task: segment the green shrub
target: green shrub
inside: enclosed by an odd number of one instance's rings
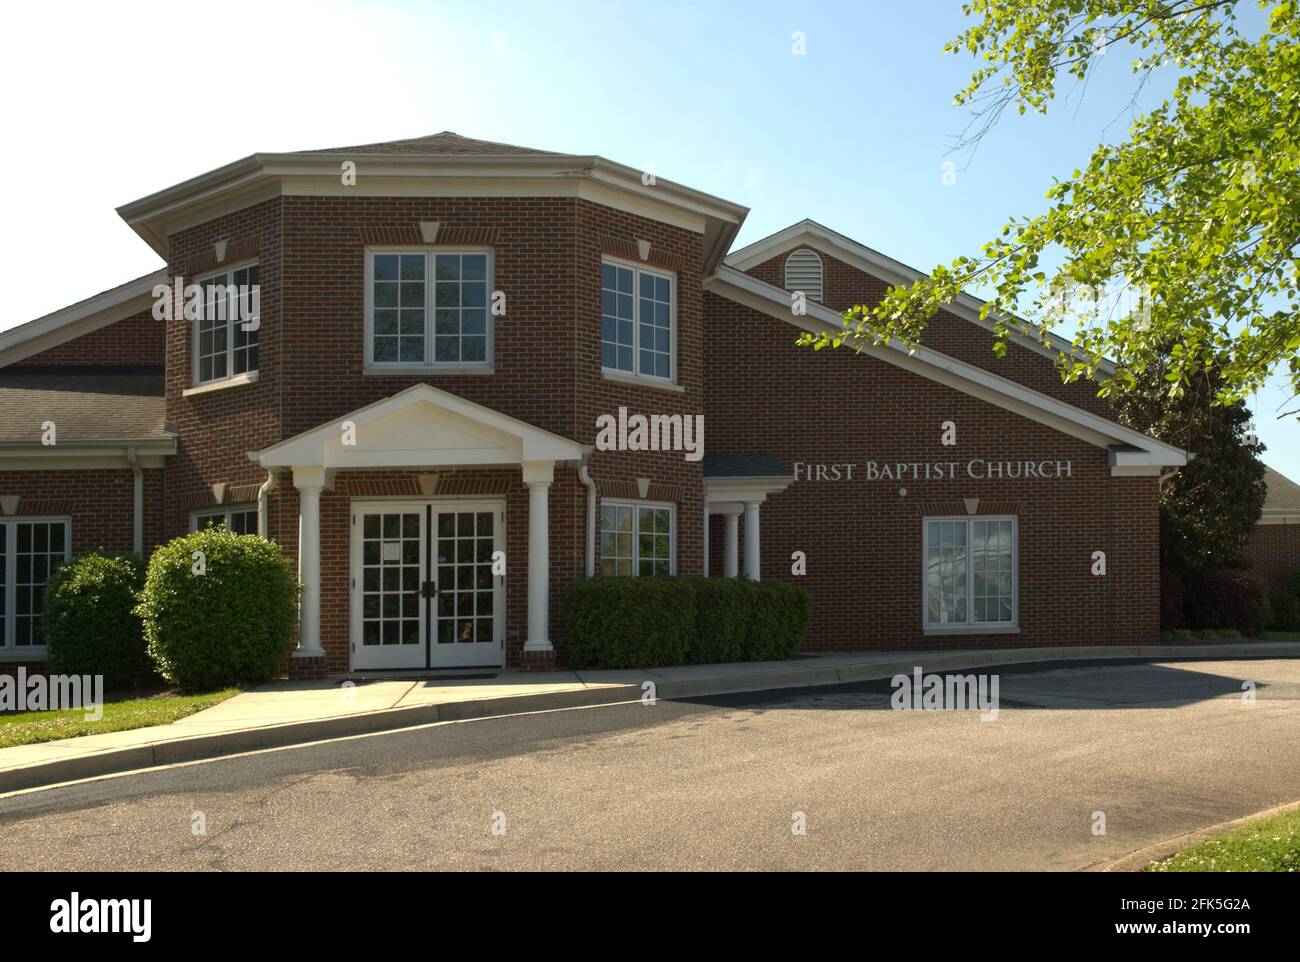
[[[686,662],[695,631],[695,596],[688,579],[627,577],[623,578],[597,578],[574,583],[569,589],[566,639],[562,645],[568,665],[574,668],[646,668],[676,665]]]
[[[1244,637],[1257,637],[1264,617],[1264,591],[1262,583],[1244,571],[1220,568],[1207,570],[1190,577],[1187,587],[1186,614],[1188,625],[1196,629],[1234,629]]]
[[[263,682],[275,676],[281,662],[293,646],[298,586],[277,544],[253,535],[236,535],[224,529],[211,527],[176,539],[153,552],[137,612],[141,615],[150,655],[160,673],[169,681],[189,691]]]
[[[1292,592],[1280,591],[1269,594],[1269,610],[1268,629],[1280,631],[1300,631],[1300,596]]]
[[[802,644],[811,612],[808,592],[781,581],[755,583],[740,579],[723,579],[680,576],[665,578],[599,578],[574,584],[568,599],[568,629],[561,647],[568,664],[575,668],[648,668],[683,664],[786,659],[794,656]]]
[[[110,690],[138,685],[153,676],[152,665],[148,656],[140,618],[134,611],[145,574],[144,563],[134,553],[87,551],[56,569],[46,585],[43,625],[49,652],[49,669],[54,674],[103,675],[105,688]]]
[[[1189,629],[1175,629],[1164,632],[1163,639],[1172,643],[1187,643],[1196,640],[1196,632]]]

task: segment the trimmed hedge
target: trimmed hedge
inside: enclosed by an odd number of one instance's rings
[[[51,575],[45,590],[44,633],[49,649],[49,670],[55,674],[103,675],[105,688],[111,690],[139,685],[153,676],[140,618],[135,612],[137,595],[145,579],[145,566],[137,555],[120,552],[107,552],[102,550],[85,552],[60,567]]]
[[[1300,597],[1293,593],[1284,591],[1271,592],[1268,598],[1268,614],[1267,627],[1272,630],[1285,631],[1300,631]]]
[[[1264,589],[1260,582],[1243,571],[1220,568],[1205,571],[1189,577],[1185,600],[1187,626],[1197,630],[1212,629],[1234,629],[1245,637],[1258,637],[1264,617],[1265,608]]]
[[[137,611],[142,618],[148,650],[159,672],[169,681],[189,691],[258,683],[272,679],[294,643],[298,586],[278,545],[254,535],[236,535],[222,528],[209,527],[167,543],[153,553]],[[196,552],[202,552],[202,571],[197,570]]]
[[[811,613],[810,596],[805,590],[781,581],[755,583],[747,580],[678,576],[663,578],[610,577],[580,581],[571,586],[567,604],[567,633],[560,647],[569,666],[576,668],[650,668],[693,663],[697,664],[755,660],[779,660],[794,657],[802,644]]]

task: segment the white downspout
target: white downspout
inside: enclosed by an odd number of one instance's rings
[[[268,468],[266,481],[259,488],[257,498],[258,524],[258,535],[263,538],[268,538],[269,520],[268,516],[269,508],[269,494],[275,488],[277,480],[277,471]]]
[[[126,452],[126,459],[131,468],[133,475],[133,550],[135,554],[143,557],[143,521],[144,499],[143,470],[139,462],[137,452],[134,447],[127,447]]]
[[[587,578],[594,577],[595,549],[596,517],[597,493],[596,485],[589,473],[589,465],[584,463],[579,466],[578,473],[579,479],[587,487],[587,516],[585,558],[585,569]]]

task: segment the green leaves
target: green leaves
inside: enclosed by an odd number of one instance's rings
[[[991,289],[986,316],[1028,315],[1034,329],[1072,320],[1077,328],[1074,354],[1059,356],[1063,378],[1098,376],[1102,357],[1114,359],[1119,371],[1100,388],[1107,396],[1132,389],[1136,377],[1159,359],[1173,397],[1199,373],[1215,370],[1215,402],[1229,405],[1246,397],[1280,366],[1300,394],[1300,313],[1297,306],[1300,252],[1300,16],[1292,0],[1265,0],[1268,28],[1252,38],[1240,32],[1235,13],[1240,0],[973,0],[965,6],[975,23],[944,49],[974,54],[980,64],[957,100],[975,108],[980,137],[1007,106],[1045,112],[1061,73],[1085,80],[1100,51],[1127,47],[1142,53],[1133,66],[1139,82],[1160,64],[1180,71],[1172,97],[1134,122],[1126,143],[1099,146],[1085,165],[1048,189],[1049,209],[1040,215],[1010,221],[975,257],[960,257],[909,287],[890,290],[877,304],[860,306],[844,314],[847,332],[880,340],[919,341],[928,319],[968,286]],[[1059,310],[1068,282],[1071,302]],[[1011,330],[999,334],[1002,351]]]

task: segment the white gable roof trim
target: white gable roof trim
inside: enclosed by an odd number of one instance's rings
[[[527,462],[579,463],[584,457],[583,445],[437,388],[421,383],[249,455],[253,460],[267,468],[311,466],[332,469],[387,467],[408,468],[437,466],[478,467],[517,465]],[[346,428],[351,426],[355,443],[345,443]]]
[[[0,368],[9,365],[109,325],[151,307],[153,301],[152,292],[155,285],[168,283],[167,270],[164,268],[0,333]]]
[[[727,266],[744,271],[793,249],[805,246],[845,262],[894,286],[909,285],[926,276],[922,272],[901,263],[811,220],[804,220],[732,253],[723,261]],[[1085,358],[1068,339],[1049,332],[1045,345],[1037,330],[1027,322],[1013,317],[1009,337],[1012,342],[1054,360],[1062,353],[1081,359]],[[964,292],[944,310],[993,332],[996,322],[979,314],[985,302]],[[1105,376],[1113,375],[1116,369],[1113,361],[1103,360],[1099,369]]]
[[[911,349],[897,342],[878,344],[864,338],[850,337],[846,341],[854,350],[962,392],[1110,451],[1112,475],[1158,474],[1161,468],[1186,465],[1187,452],[1146,436],[1141,433],[963,361],[923,346]],[[791,313],[788,293],[732,267],[724,267],[704,282],[705,289],[815,334],[844,332],[840,314],[819,304],[809,303],[807,315],[799,316]],[[1116,452],[1116,445],[1123,448],[1122,455]]]

